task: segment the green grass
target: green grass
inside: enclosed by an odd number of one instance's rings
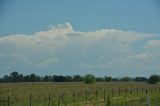
[[[9,97],[10,106],[29,106],[30,95],[32,95],[32,106],[48,106],[49,102],[49,94],[50,96],[50,106],[86,106],[104,106],[107,101],[108,95],[110,98],[111,106],[145,106],[146,100],[145,89],[148,88],[151,102],[151,106],[159,106],[160,104],[160,84],[154,85],[143,83],[128,83],[118,82],[110,83],[102,82],[100,83],[96,83],[91,85],[87,85],[83,83],[11,83],[5,84],[7,83],[1,83],[0,86],[0,106],[6,106],[7,104],[7,98]],[[74,98],[73,95],[73,91],[74,93]]]

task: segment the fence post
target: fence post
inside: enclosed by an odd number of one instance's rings
[[[85,91],[85,99],[87,105],[87,88]]]
[[[126,87],[126,97],[128,94],[128,89]]]
[[[119,97],[121,95],[120,92],[121,94],[121,89],[119,87],[119,92],[118,90],[119,93]]]
[[[75,92],[73,90],[73,104],[75,101]]]
[[[61,100],[63,104],[64,101],[64,93],[62,91],[62,95]]]
[[[114,96],[113,94],[114,92],[112,87],[112,89],[112,98]]]
[[[146,106],[150,106],[150,101],[148,89],[146,89]]]
[[[32,106],[32,95],[30,95],[29,104],[29,106]]]
[[[137,87],[137,95],[139,91],[139,90]]]
[[[106,105],[106,90],[104,88],[104,102]]]
[[[96,106],[98,106],[98,93],[96,88]]]
[[[7,100],[8,106],[10,106],[10,100],[8,99],[10,99],[8,95]]]
[[[85,91],[85,99],[87,102],[87,88]]]
[[[58,100],[58,106],[60,106],[60,95],[59,93]]]
[[[132,86],[130,90],[132,90],[130,92],[132,96],[133,91]]]
[[[126,98],[125,106],[128,106],[128,95]]]
[[[49,98],[48,105],[49,106],[50,106],[51,95],[49,93],[49,97],[48,100]]]
[[[157,87],[155,87],[155,94],[157,90]]]
[[[142,95],[143,93],[144,87],[143,89],[142,87]]]
[[[96,90],[96,101],[97,99],[97,95],[98,93],[96,88]]]

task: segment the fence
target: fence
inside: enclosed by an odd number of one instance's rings
[[[81,106],[87,105],[94,106],[138,106],[160,106],[160,86],[159,88],[155,87],[155,88],[152,87],[147,89],[145,88],[116,88],[96,89],[88,89],[84,90],[76,91],[75,90],[67,92],[63,91],[59,93],[60,92],[55,92],[55,94],[48,94],[48,96],[40,97],[37,96],[32,94],[27,97],[23,98],[23,96],[21,97],[17,97],[19,96],[14,97],[8,96],[0,100],[0,106],[40,106],[37,104],[41,104],[41,106],[64,106],[68,105],[73,106],[78,104]]]

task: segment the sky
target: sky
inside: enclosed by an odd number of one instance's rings
[[[160,4],[159,0],[86,0],[68,0],[64,1],[60,0],[1,0],[0,3],[0,76],[16,71],[23,74],[35,73],[39,75],[51,75],[55,74],[60,75],[73,75],[77,74],[84,75],[88,72],[97,76],[111,76],[116,77],[129,76],[133,77],[138,76],[144,76],[148,77],[152,74],[160,74]]]

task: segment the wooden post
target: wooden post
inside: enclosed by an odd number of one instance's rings
[[[64,93],[62,91],[62,93],[61,100],[63,104],[64,101]]]
[[[96,101],[97,99],[97,95],[98,93],[96,88],[96,90]]]
[[[144,87],[143,89],[142,87],[142,95],[143,93]]]
[[[111,106],[111,100],[109,95],[108,94],[107,101],[107,105],[105,106]]]
[[[128,94],[128,89],[126,87],[126,97]]]
[[[106,105],[106,90],[104,88],[104,102]]]
[[[119,93],[119,97],[121,95],[120,92],[121,94],[121,89],[119,87],[119,92],[118,90]]]
[[[137,87],[137,95],[139,91],[139,90]]]
[[[157,87],[155,87],[155,94],[157,90]]]
[[[126,99],[125,106],[128,106],[128,89],[126,87]]]
[[[87,101],[87,88],[85,91],[85,101]]]
[[[49,98],[48,96],[49,101],[48,102],[48,106],[50,106],[51,95],[49,93]]]
[[[112,97],[115,95],[113,94],[114,92],[112,87]]]
[[[87,99],[87,88],[85,91],[85,100],[86,106],[88,102]]]
[[[32,95],[30,95],[29,104],[29,106],[32,106]]]
[[[58,100],[58,106],[60,106],[60,95],[59,93]]]
[[[148,89],[146,89],[146,106],[150,106],[150,101]]]
[[[133,89],[131,87],[130,91],[131,95],[133,92],[132,91]]]
[[[98,106],[98,93],[96,88],[96,106]]]
[[[8,106],[10,106],[10,99],[8,95],[7,100]]]
[[[126,99],[125,106],[128,106],[128,97],[126,97]]]
[[[73,90],[73,104],[75,101],[75,92]]]

